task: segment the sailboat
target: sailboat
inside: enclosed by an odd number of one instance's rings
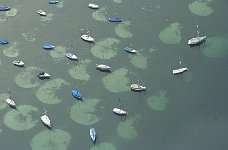
[[[45,108],[44,109],[44,113],[42,113],[42,116],[40,118],[43,124],[50,128],[51,128],[51,122],[47,114],[47,112]]]
[[[110,71],[111,69],[111,67],[107,65],[103,64],[96,64],[96,68],[101,71]]]
[[[113,111],[115,114],[123,116],[128,114],[128,112],[119,108],[113,108]]]
[[[91,139],[95,145],[96,139],[96,132],[95,128],[91,128],[90,131],[90,135]]]
[[[136,91],[140,92],[141,91],[145,91],[146,90],[146,86],[143,85],[139,83],[139,79],[141,80],[142,83],[142,81],[140,77],[138,76],[139,77],[138,82],[138,83],[134,83],[130,85],[132,86],[130,86],[132,91]]]
[[[180,74],[185,72],[189,69],[186,67],[183,67],[175,69],[171,72],[175,75]],[[179,64],[181,64],[181,61],[179,61]],[[180,60],[180,57],[179,58]]]

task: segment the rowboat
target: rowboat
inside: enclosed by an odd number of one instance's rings
[[[43,124],[50,128],[51,128],[51,122],[48,116],[46,111],[45,111],[40,118]]]
[[[89,8],[94,9],[98,9],[99,7],[100,6],[92,3],[89,3],[88,6]]]
[[[94,144],[96,141],[96,133],[95,128],[91,128],[90,131],[90,135],[91,139],[93,142]]]
[[[6,6],[0,6],[0,11],[5,11],[10,10],[10,7]]]
[[[50,44],[44,44],[43,47],[43,49],[45,49],[49,50],[54,48],[56,46],[54,46]]]
[[[15,102],[11,99],[9,98],[5,100],[7,101],[6,102],[10,107],[15,108],[16,106]]]
[[[188,70],[189,69],[185,67],[183,68],[173,70],[173,74],[175,75],[180,74]]]
[[[138,52],[138,51],[132,48],[128,47],[127,47],[123,49],[125,50],[125,51],[129,53],[134,53]]]
[[[121,18],[109,18],[107,19],[111,22],[122,22],[124,20]]]
[[[94,37],[93,39],[90,35],[86,34],[82,34],[81,37],[84,41],[90,42],[94,42]]]
[[[40,71],[37,73],[37,77],[42,78],[40,79],[50,78],[50,74],[47,73],[42,71]]]
[[[82,96],[76,89],[72,89],[74,90],[71,90],[73,96],[78,99],[82,100]]]
[[[101,70],[102,71],[110,71],[111,69],[111,67],[107,65],[101,64],[96,64],[97,69]]]
[[[60,2],[57,0],[49,0],[49,4],[56,4]]]
[[[66,56],[68,58],[73,60],[77,60],[77,56],[75,54],[71,53],[67,53]]]
[[[146,90],[146,87],[139,84],[131,84],[130,88],[131,86],[131,90],[137,91],[141,91]]]
[[[123,116],[128,114],[128,112],[123,110],[119,108],[113,108],[113,112],[118,115],[122,115]]]
[[[13,60],[13,64],[17,66],[22,67],[24,66],[24,62],[19,60],[15,60],[14,62]]]
[[[38,10],[37,13],[41,16],[46,16],[46,12],[42,10]]]
[[[10,42],[7,40],[0,40],[0,44],[5,45],[3,44],[8,44]]]

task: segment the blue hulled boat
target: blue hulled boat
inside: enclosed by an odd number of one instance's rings
[[[82,95],[75,89],[74,89],[71,91],[73,96],[78,99],[82,100]]]
[[[57,0],[49,0],[49,4],[56,4],[60,2]]]
[[[44,44],[43,47],[43,49],[49,49],[49,50],[54,48],[54,46],[50,44]]]
[[[96,139],[96,133],[95,128],[91,128],[90,131],[90,135],[91,139],[95,145]]]
[[[2,44],[8,44],[10,42],[7,40],[0,40],[0,44],[4,45]]]
[[[122,22],[124,20],[121,18],[108,18],[110,22]]]
[[[0,6],[0,11],[5,11],[10,10],[10,7],[6,6]]]

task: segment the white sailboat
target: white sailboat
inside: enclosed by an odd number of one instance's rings
[[[42,10],[38,10],[37,13],[41,16],[46,16],[46,12]]]
[[[24,66],[24,62],[20,60],[17,60],[13,61],[13,64],[17,66],[22,67]]]
[[[131,89],[135,91],[141,91],[146,90],[146,87],[142,85],[138,84],[131,84]]]
[[[93,39],[90,35],[86,34],[82,34],[81,37],[84,41],[90,42],[94,42],[95,41],[94,38]]]
[[[111,69],[111,67],[107,65],[103,64],[96,64],[97,69],[101,70],[102,71],[110,71]]]
[[[175,69],[171,72],[175,75],[180,74],[185,72],[189,69],[186,67],[181,67],[179,68]],[[180,66],[182,63],[182,61],[179,61]],[[179,55],[178,54],[179,59],[181,59]]]
[[[13,99],[12,101],[10,94],[10,90],[8,88],[9,98],[5,100],[8,105],[13,108],[17,107],[16,106],[16,105],[14,101]]]
[[[113,112],[118,115],[127,115],[128,113],[128,112],[119,108],[113,108]]]
[[[44,109],[45,111],[40,118],[43,124],[50,128],[51,128],[51,122],[47,114],[47,112],[45,108]]]
[[[89,8],[94,9],[98,9],[99,7],[100,6],[92,3],[89,3],[88,6]]]

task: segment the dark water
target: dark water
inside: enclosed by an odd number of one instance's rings
[[[195,1],[180,1],[150,0],[137,1],[123,0],[118,3],[114,1],[93,1],[106,9],[102,13],[107,17],[118,16],[131,23],[126,29],[134,36],[124,39],[114,32],[118,24],[96,20],[92,15],[94,11],[87,8],[89,1],[66,0],[57,5],[51,5],[46,1],[23,1],[2,1],[2,4],[10,6],[12,11],[17,10],[16,15],[7,17],[6,12],[0,12],[0,38],[10,40],[9,45],[1,45],[2,52],[0,57],[1,63],[0,94],[7,94],[10,88],[10,94],[17,104],[18,110],[13,110],[4,103],[5,98],[1,95],[1,127],[0,140],[1,150],[32,149],[37,150],[90,149],[101,149],[105,144],[113,147],[106,147],[102,149],[129,149],[134,150],[138,149],[171,150],[212,150],[217,149],[224,150],[228,148],[227,142],[228,138],[227,101],[227,78],[228,72],[226,68],[227,58],[228,35],[227,30],[228,22],[226,13],[228,2],[224,0],[200,1],[209,9],[213,9],[212,13],[203,16],[190,11],[189,5]],[[128,90],[121,92],[113,92],[105,88],[102,79],[110,74],[97,71],[95,67],[95,63],[107,63],[115,69],[113,73],[121,68],[128,69],[128,86],[140,79],[147,87],[148,91],[139,93]],[[37,111],[28,113],[36,123],[30,129],[16,130],[7,125],[5,116],[12,111],[19,112],[22,105],[36,106]],[[99,103],[93,109],[84,111],[90,114],[84,116],[88,121],[88,115],[93,114],[98,116],[102,119],[94,124],[84,125],[72,120],[70,113],[73,106],[78,105],[83,108],[83,102],[87,106],[91,104],[86,102],[94,99],[100,99]],[[16,76],[31,67],[44,70],[52,75],[51,80],[40,80],[34,77],[30,83],[38,83],[38,86],[25,88],[16,83]],[[101,41],[111,37],[121,41],[115,46],[118,50],[116,55],[110,59],[99,59],[91,53],[91,48]],[[69,60],[60,54],[53,58],[50,51],[42,50],[42,44],[50,43],[67,49],[62,53],[69,52],[71,47],[80,59],[78,63]],[[168,44],[159,39],[160,32],[173,23],[179,23],[179,27],[176,32],[180,31],[181,40],[174,44]],[[122,49],[131,43],[139,50],[146,65],[141,68],[136,66],[131,61],[133,56],[125,53]],[[91,61],[86,66],[86,73],[90,75],[89,81],[72,78],[68,72],[68,68],[82,66],[85,59]],[[36,94],[40,87],[44,87],[47,81],[52,85],[47,94],[54,95],[46,98],[60,98],[60,102],[53,104],[39,100]],[[196,25],[198,21],[200,34],[207,34],[208,40],[200,46],[190,48],[187,44],[187,40],[196,35]],[[53,126],[52,130],[48,130],[39,120],[44,106],[47,110]],[[87,28],[96,41],[95,45],[80,40],[81,28]],[[130,114],[126,117],[118,117],[111,112],[114,107],[120,107],[126,109]],[[189,69],[186,73],[176,76],[172,75],[172,70],[180,66],[179,61]],[[76,88],[85,96],[84,102],[78,101],[72,97],[70,90]],[[88,130],[92,127],[96,128],[98,137],[95,147],[90,139]],[[46,132],[47,142],[39,142],[33,139],[39,132]],[[41,8],[49,14],[46,18],[51,18],[50,21],[42,21],[41,17],[35,12]],[[21,59],[27,64],[23,69],[12,65],[12,60]],[[58,83],[51,83],[54,79],[64,79],[63,83],[58,88]],[[67,133],[69,140],[64,136],[56,135],[57,130]],[[23,119],[19,119],[17,128],[22,129]],[[118,132],[118,125],[123,128],[122,134]],[[156,101],[153,106],[149,106],[149,101]],[[30,40],[26,40],[23,35],[31,36]],[[30,71],[28,78],[34,75],[34,71]],[[158,98],[160,93],[165,93],[163,98]],[[15,51],[11,53],[9,48],[13,46]],[[19,118],[11,116],[11,121]],[[73,114],[76,118],[80,118],[77,114]],[[38,146],[31,147],[35,142]],[[150,48],[157,50],[150,52]],[[124,89],[124,84],[119,87]]]

